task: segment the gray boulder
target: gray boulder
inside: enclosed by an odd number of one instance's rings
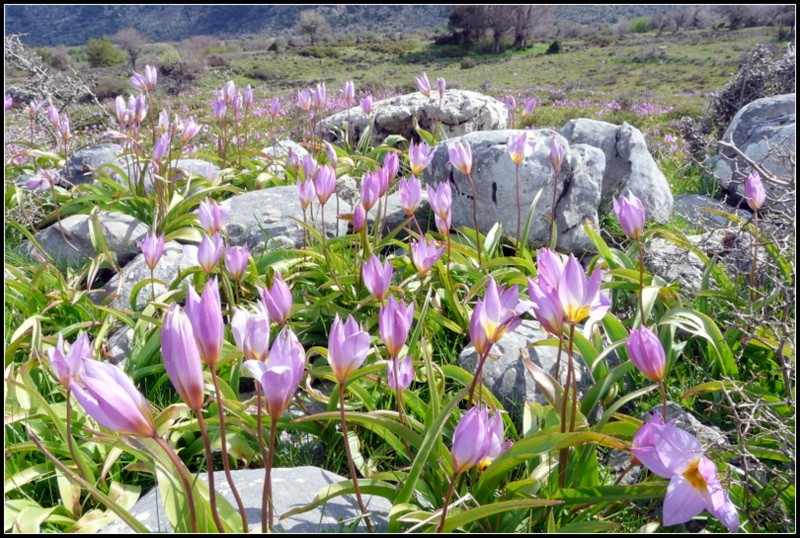
[[[286,165],[290,152],[302,159],[308,152],[304,147],[290,139],[285,139],[276,144],[262,149],[261,152],[262,156],[257,156],[255,159],[265,163],[267,171],[272,174],[283,179],[286,177]]]
[[[550,376],[555,377],[558,346],[532,346],[534,343],[552,338],[536,320],[524,320],[515,330],[507,333],[493,346],[483,368],[483,384],[488,387],[517,422],[521,419],[523,406],[527,402],[534,402],[544,405],[549,403],[520,358],[521,350],[526,350],[532,362]],[[471,373],[476,372],[478,356],[474,346],[469,346],[460,353],[457,361],[459,366]],[[591,382],[582,358],[576,352],[574,356],[579,393],[583,392]],[[567,355],[562,353],[558,379],[562,386],[566,382],[567,366]]]
[[[368,118],[360,107],[355,107],[347,111],[340,112],[321,121],[317,127],[317,132],[331,142],[339,139],[339,131],[346,132],[349,119],[353,139],[358,140],[368,125],[372,124],[372,145],[379,145],[388,135],[399,134],[409,140],[418,138],[415,129],[415,124],[428,131],[439,125],[447,138],[458,136],[477,131],[503,129],[507,128],[507,111],[504,104],[495,99],[476,92],[461,90],[446,90],[440,108],[438,91],[431,91],[431,99],[418,92],[398,96],[373,103],[372,115]]]
[[[566,123],[560,132],[571,144],[585,144],[601,149],[606,157],[602,186],[601,206],[608,208],[614,198],[629,190],[641,200],[646,210],[647,218],[666,223],[672,212],[673,198],[669,185],[648,150],[642,132],[626,123],[620,126],[600,121],[585,119],[575,119]]]
[[[541,245],[549,242],[551,209],[553,193],[553,173],[549,158],[549,139],[555,135],[566,152],[565,161],[556,182],[556,210],[558,233],[558,250],[576,252],[593,249],[582,225],[587,218],[594,227],[598,227],[598,206],[600,199],[600,183],[604,166],[604,154],[597,149],[583,145],[571,149],[565,139],[550,129],[528,131],[529,140],[536,143],[533,153],[519,165],[520,185],[519,196],[522,228],[533,201],[538,197],[527,238],[529,243]],[[516,167],[507,152],[508,137],[518,135],[523,131],[503,130],[473,133],[457,138],[461,143],[470,145],[473,157],[472,176],[476,190],[476,212],[480,231],[485,234],[499,221],[505,233],[515,238],[517,234],[517,212]],[[423,180],[429,185],[435,185],[442,181],[449,181],[453,192],[452,213],[452,225],[473,228],[473,192],[466,176],[457,171],[450,162],[447,142],[442,142],[436,146],[431,164],[424,171]]]
[[[97,253],[91,243],[89,215],[72,215],[36,233],[35,238],[46,255],[58,262],[64,262],[71,265],[77,265],[95,257]],[[133,217],[115,212],[102,211],[97,214],[99,224],[110,250],[116,254],[118,265],[123,266],[133,259],[140,251],[138,244],[149,231],[149,227]],[[24,252],[32,256],[38,249],[29,241],[25,241],[22,247]]]
[[[795,189],[796,119],[796,93],[763,98],[745,105],[734,117],[723,137],[723,141],[732,143],[750,159],[782,181],[787,181],[792,185],[788,188],[764,182],[767,195],[765,206],[769,207],[793,194]],[[715,176],[722,187],[739,198],[744,196],[744,181],[752,170],[751,166],[732,150],[722,148],[719,154],[710,160]],[[784,209],[788,206],[784,203],[778,203],[776,207]]]
[[[252,253],[288,248],[302,248],[304,238],[303,211],[298,199],[296,186],[280,186],[271,188],[243,193],[223,201],[221,205],[231,209],[226,225],[230,245],[248,245]],[[343,235],[347,230],[347,222],[337,219],[336,198],[331,197],[325,207],[325,224],[326,236]],[[307,210],[308,225],[313,224],[318,230],[322,231],[320,204],[315,200]],[[339,200],[339,213],[352,213],[352,207],[343,200]]]
[[[122,147],[117,144],[102,144],[94,146],[85,147],[78,150],[71,156],[61,174],[64,179],[75,185],[92,182],[97,178],[96,171],[103,165],[114,163],[117,158],[122,152]]]
[[[730,218],[708,211],[708,209],[719,211],[725,213],[734,215],[745,220],[750,219],[750,214],[746,211],[738,210],[723,202],[710,197],[696,194],[689,194],[685,195],[680,195],[675,197],[673,209],[674,213],[684,219],[691,225],[702,228],[714,228],[734,224]]]
[[[212,181],[217,178],[222,169],[210,162],[195,158],[183,158],[172,162],[171,167],[173,170],[172,181],[185,181],[191,178],[192,175],[198,175]],[[137,181],[139,176],[138,168],[140,165],[136,160],[129,156],[125,156],[120,159],[119,164],[120,169],[124,172],[125,177],[113,171],[110,176],[113,181],[120,185],[128,187],[131,181]],[[147,172],[144,175],[144,189],[146,193],[153,193],[153,187],[154,175],[152,169],[148,168]],[[149,162],[144,164],[149,166]]]
[[[319,492],[333,484],[350,480],[316,467],[306,466],[291,468],[274,468],[272,472],[273,502],[275,518],[273,523],[277,532],[291,533],[350,532],[366,532],[366,526],[361,518],[361,513],[355,495],[338,496],[312,510],[280,519],[283,514],[310,503]],[[261,515],[262,493],[265,473],[263,469],[232,470],[233,479],[244,504],[249,526],[251,532],[261,532]],[[172,532],[165,513],[158,488],[154,488],[140,498],[130,513],[153,532]],[[371,495],[362,495],[372,524],[376,529],[385,531],[388,527],[388,515],[392,504],[386,499]],[[218,471],[214,473],[216,490],[235,508],[236,503],[223,471]],[[99,530],[103,534],[134,533],[125,522],[118,520]],[[199,479],[206,480],[208,475],[203,473]]]
[[[156,297],[166,292],[180,271],[193,266],[192,262],[183,255],[183,246],[175,241],[167,241],[165,245],[164,252],[153,272],[153,278],[159,281],[152,284],[147,284],[139,290],[136,301],[135,310],[140,311],[151,301],[154,288]],[[150,270],[145,261],[143,254],[140,254],[122,268],[121,272],[117,274],[104,286],[105,292],[97,298],[99,302],[108,297],[113,297],[109,303],[110,307],[123,310],[131,310],[131,296],[134,287],[140,282],[151,278]]]

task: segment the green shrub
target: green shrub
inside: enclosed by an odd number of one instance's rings
[[[630,23],[629,29],[631,33],[636,33],[636,34],[648,32],[648,27],[650,23],[651,19],[649,16],[645,16],[633,20]]]
[[[340,52],[337,48],[329,46],[307,46],[300,50],[299,54],[306,57],[325,58],[339,58]]]
[[[464,57],[461,62],[461,69],[470,69],[475,67],[478,65],[477,63],[473,58],[469,57]]]
[[[277,40],[275,41],[273,41],[271,45],[268,47],[267,51],[278,52],[280,49],[280,47]]]
[[[126,60],[125,54],[120,50],[106,37],[96,39],[89,39],[87,46],[87,59],[91,67],[105,67],[123,64]]]
[[[140,62],[141,65],[155,65],[164,69],[171,69],[181,62],[181,56],[177,49],[172,45],[167,43],[158,43],[148,46],[142,56]]]
[[[561,52],[562,50],[562,46],[560,42],[561,41],[555,40],[549,46],[546,52],[546,54],[557,54]]]
[[[127,79],[113,76],[108,77],[103,77],[98,80],[94,88],[94,92],[98,99],[114,98],[119,95],[123,95],[131,90]]]

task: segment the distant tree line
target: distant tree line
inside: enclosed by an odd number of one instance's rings
[[[453,9],[449,18],[449,27],[453,36],[468,48],[487,36],[491,37],[492,41],[491,52],[500,52],[503,48],[503,39],[513,38],[513,47],[517,49],[527,48],[530,44],[530,39],[540,30],[550,23],[555,6],[547,5],[457,5]]]

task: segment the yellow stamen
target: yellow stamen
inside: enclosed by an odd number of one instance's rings
[[[695,489],[706,491],[708,487],[707,483],[699,471],[699,467],[700,459],[698,458],[689,465],[683,473],[683,475]]]

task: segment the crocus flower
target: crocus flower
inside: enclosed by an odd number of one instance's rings
[[[41,170],[29,179],[23,186],[28,189],[40,194],[55,187],[56,175],[58,173],[48,170]]]
[[[324,142],[326,154],[328,160],[328,164],[329,164],[335,169],[337,165],[337,156],[334,146],[326,141]]]
[[[226,104],[232,104],[238,92],[234,82],[230,79],[223,87],[221,91],[221,95]]]
[[[165,235],[163,234],[156,236],[155,232],[151,231],[139,245],[142,251],[146,263],[150,270],[154,270],[164,251]]]
[[[253,89],[249,84],[242,92],[242,97],[243,105],[248,108],[252,105],[253,101]]]
[[[219,360],[224,338],[224,329],[217,276],[208,281],[201,296],[197,294],[193,287],[189,286],[186,302],[186,311],[193,327],[196,340],[203,362],[211,367]]]
[[[417,90],[427,97],[430,97],[431,89],[430,83],[426,74],[423,71],[423,74],[415,79]]]
[[[269,354],[270,321],[264,302],[260,301],[257,304],[255,314],[239,307],[234,307],[234,312],[231,322],[231,328],[236,344],[242,351],[246,360],[266,361]]]
[[[420,276],[424,276],[442,255],[444,251],[444,246],[437,248],[434,242],[427,243],[424,235],[417,240],[413,241],[411,245],[411,259]]]
[[[744,188],[745,192],[745,197],[749,207],[754,211],[756,211],[762,207],[766,199],[766,193],[762,183],[761,176],[757,171],[753,171],[748,176],[745,182]]]
[[[200,202],[198,213],[200,224],[205,229],[208,234],[214,234],[220,231],[224,226],[224,224],[230,213],[230,208],[221,205],[215,200],[208,198]]]
[[[173,385],[183,400],[191,409],[198,410],[202,407],[204,396],[204,381],[199,349],[196,342],[194,331],[189,318],[178,304],[173,302],[164,318],[161,333],[161,347],[166,371]]]
[[[487,428],[490,438],[489,448],[485,456],[479,461],[478,465],[481,469],[485,468],[501,454],[507,450],[511,444],[510,440],[506,441],[504,434],[504,427],[502,419],[502,415],[498,412],[493,415],[487,424]]]
[[[318,170],[316,175],[315,184],[316,194],[320,204],[324,205],[336,189],[336,178],[334,169],[329,165],[323,165]]]
[[[54,106],[50,105],[47,109],[46,113],[49,121],[53,127],[53,128],[57,128],[60,118],[59,112]],[[121,101],[124,108],[124,100],[120,95],[115,102],[115,106],[118,106],[118,103]]]
[[[406,342],[413,319],[414,307],[413,303],[405,305],[401,302],[396,301],[394,297],[390,296],[387,302],[380,308],[378,320],[379,324],[379,331],[390,357],[397,359],[402,349]]]
[[[437,187],[432,187],[429,183],[428,188],[428,198],[431,208],[435,214],[443,219],[447,218],[450,214],[452,201],[452,192],[449,183],[445,181],[437,184]]]
[[[280,100],[277,96],[270,101],[269,110],[268,110],[270,117],[274,120],[282,114]]]
[[[620,224],[627,236],[637,241],[643,232],[645,220],[645,209],[640,199],[633,194],[632,192],[628,191],[627,195],[613,200],[613,210]]]
[[[130,80],[133,86],[140,91],[145,92],[151,91],[156,87],[157,81],[157,71],[155,67],[146,64],[143,75],[134,71],[134,73]]]
[[[215,232],[214,236],[204,235],[196,252],[196,260],[198,265],[207,273],[211,273],[214,269],[222,257],[225,249],[224,242],[219,234]]]
[[[556,136],[551,137],[549,145],[550,149],[549,157],[552,167],[557,175],[560,171],[564,158],[565,153],[564,149],[558,141]]]
[[[330,332],[327,358],[338,383],[344,384],[348,377],[362,365],[370,350],[370,337],[355,320],[352,315],[348,315],[347,321],[343,323],[337,313]]]
[[[305,180],[298,178],[296,183],[298,194],[298,198],[303,209],[308,207],[316,196],[316,191],[314,183],[311,179]]]
[[[557,289],[559,283],[564,270],[564,264],[560,256],[555,251],[545,248],[537,250],[537,273],[538,271],[537,282],[542,288],[546,287]]]
[[[437,77],[437,89],[439,93],[440,99],[444,96],[445,91],[446,87],[446,82],[444,78],[439,77],[438,79]]]
[[[521,115],[524,119],[525,118],[530,115],[533,111],[535,107],[535,101],[534,99],[530,99],[528,100],[527,100],[523,108]]]
[[[43,105],[46,104],[46,101],[40,101],[34,100],[29,102],[25,110],[27,114],[30,118],[34,118]]]
[[[68,117],[65,115],[61,116],[57,130],[64,141],[68,141],[71,137],[70,122]]]
[[[54,348],[50,348],[46,351],[50,364],[54,371],[60,383],[63,387],[68,389],[72,380],[80,377],[83,367],[84,362],[92,359],[92,350],[91,343],[86,333],[81,331],[76,340],[71,346],[67,353],[64,349],[64,341],[62,336],[59,332],[57,344]]]
[[[452,144],[448,144],[449,159],[452,166],[465,175],[470,175],[472,164],[472,157],[471,146],[467,143],[463,145],[460,141],[456,141]]]
[[[227,116],[227,105],[222,99],[217,99],[212,102],[212,116],[216,119],[218,123],[224,124]]]
[[[353,230],[356,232],[361,232],[364,228],[366,224],[366,213],[364,208],[362,204],[356,204],[355,209],[354,207],[352,218]]]
[[[664,424],[661,415],[656,415],[651,422],[644,424],[634,438],[632,451],[638,460],[657,475],[670,480],[663,506],[664,525],[668,526],[686,522],[705,509],[717,518],[732,532],[737,532],[739,525],[737,509],[730,500],[719,479],[714,463],[706,457],[701,444],[694,436],[676,427],[672,423]]]
[[[308,112],[312,105],[312,98],[310,88],[305,88],[307,89],[302,90],[297,93],[297,97],[298,107],[302,110]]]
[[[371,95],[368,95],[360,100],[360,104],[364,114],[368,116],[371,115],[372,111],[373,100]]]
[[[518,136],[510,135],[507,144],[507,150],[514,164],[519,166],[525,158],[526,158],[533,152],[533,146],[528,142],[527,131],[522,131]]]
[[[398,182],[398,186],[401,205],[406,215],[409,216],[413,215],[422,200],[421,181],[415,176],[413,175],[408,178],[403,178]]]
[[[140,94],[135,99],[131,96],[129,100],[129,109],[133,111],[132,118],[136,123],[142,123],[147,115],[148,109],[146,100],[144,96]]]
[[[181,140],[184,144],[190,141],[200,132],[201,126],[197,124],[193,118],[189,118],[184,125],[181,131]]]
[[[404,360],[394,359],[386,361],[388,374],[388,385],[397,392],[407,389],[413,380],[414,376],[413,362],[411,357],[407,356]],[[397,370],[397,379],[395,379],[395,365]]]
[[[369,172],[364,175],[361,186],[361,199],[360,203],[366,211],[369,211],[377,202],[380,196],[381,188],[381,176],[376,172]]]
[[[162,110],[159,114],[156,128],[159,134],[164,134],[170,132],[170,125],[169,114],[166,110]]]
[[[161,163],[168,152],[170,148],[171,139],[168,133],[165,133],[158,138],[154,144],[152,151],[152,160],[156,163]]]
[[[399,170],[399,159],[398,155],[396,151],[388,151],[385,156],[382,168],[386,170],[388,177],[388,181],[390,182],[396,177]]]
[[[109,363],[91,360],[84,363],[84,370],[79,380],[74,378],[70,383],[70,389],[86,412],[102,426],[119,434],[127,434],[145,437],[152,437],[156,435],[155,424],[146,399],[135,387],[130,378],[118,367]]]
[[[417,144],[412,140],[409,146],[409,153],[408,155],[410,168],[413,175],[419,175],[431,163],[434,154],[428,144],[423,141]]]
[[[313,105],[316,110],[322,110],[325,108],[327,100],[326,97],[326,89],[324,81],[323,83],[317,84],[316,90],[312,93]]]
[[[489,421],[487,409],[481,405],[475,405],[464,414],[457,425],[454,432],[451,450],[451,458],[454,476],[462,473],[479,464],[486,456],[490,448],[492,435],[488,430]]]
[[[344,83],[343,91],[343,95],[344,101],[347,107],[353,106],[355,96],[354,89],[354,84],[352,80],[349,80]]]
[[[645,326],[640,329],[632,329],[630,335],[626,342],[626,346],[629,356],[634,364],[647,378],[656,383],[661,383],[664,379],[666,364],[665,351],[658,337],[652,330]]]
[[[518,289],[516,285],[506,290],[503,286],[498,287],[491,276],[484,299],[478,300],[472,315],[469,329],[471,341],[479,355],[483,357],[488,353],[492,345],[498,341],[508,330],[514,330],[521,322],[520,315],[522,311],[518,296]]]
[[[305,352],[294,333],[287,326],[277,336],[269,352],[269,359],[267,363],[255,360],[248,360],[244,362],[243,369],[248,373],[260,381],[264,392],[264,400],[266,409],[273,421],[277,420],[286,409],[299,386],[305,367]]]
[[[10,110],[13,106],[13,98],[8,94],[4,94],[4,112]]]
[[[611,302],[600,290],[602,274],[601,269],[595,269],[588,280],[583,269],[575,257],[571,253],[561,276],[558,287],[558,295],[564,310],[566,320],[573,323],[578,323],[589,317],[594,320],[599,320],[604,316],[611,306]]]
[[[541,278],[535,280],[528,278],[529,297],[532,304],[534,316],[547,331],[559,337],[563,334],[564,310],[558,295],[557,289],[543,284]]]
[[[228,246],[225,252],[225,265],[234,280],[239,281],[243,276],[246,271],[249,259],[249,250],[246,244],[242,246]]]
[[[290,317],[293,304],[293,297],[289,288],[283,279],[280,273],[275,272],[272,286],[268,289],[260,288],[259,293],[267,309],[270,319],[275,322],[282,325],[286,323]]]
[[[311,154],[306,154],[302,159],[302,169],[303,173],[306,178],[313,178],[317,175],[319,168],[318,164]]]
[[[363,281],[368,290],[373,297],[382,302],[387,292],[392,279],[393,267],[391,262],[387,261],[382,265],[378,258],[373,254],[368,261],[362,264],[362,275]]]

